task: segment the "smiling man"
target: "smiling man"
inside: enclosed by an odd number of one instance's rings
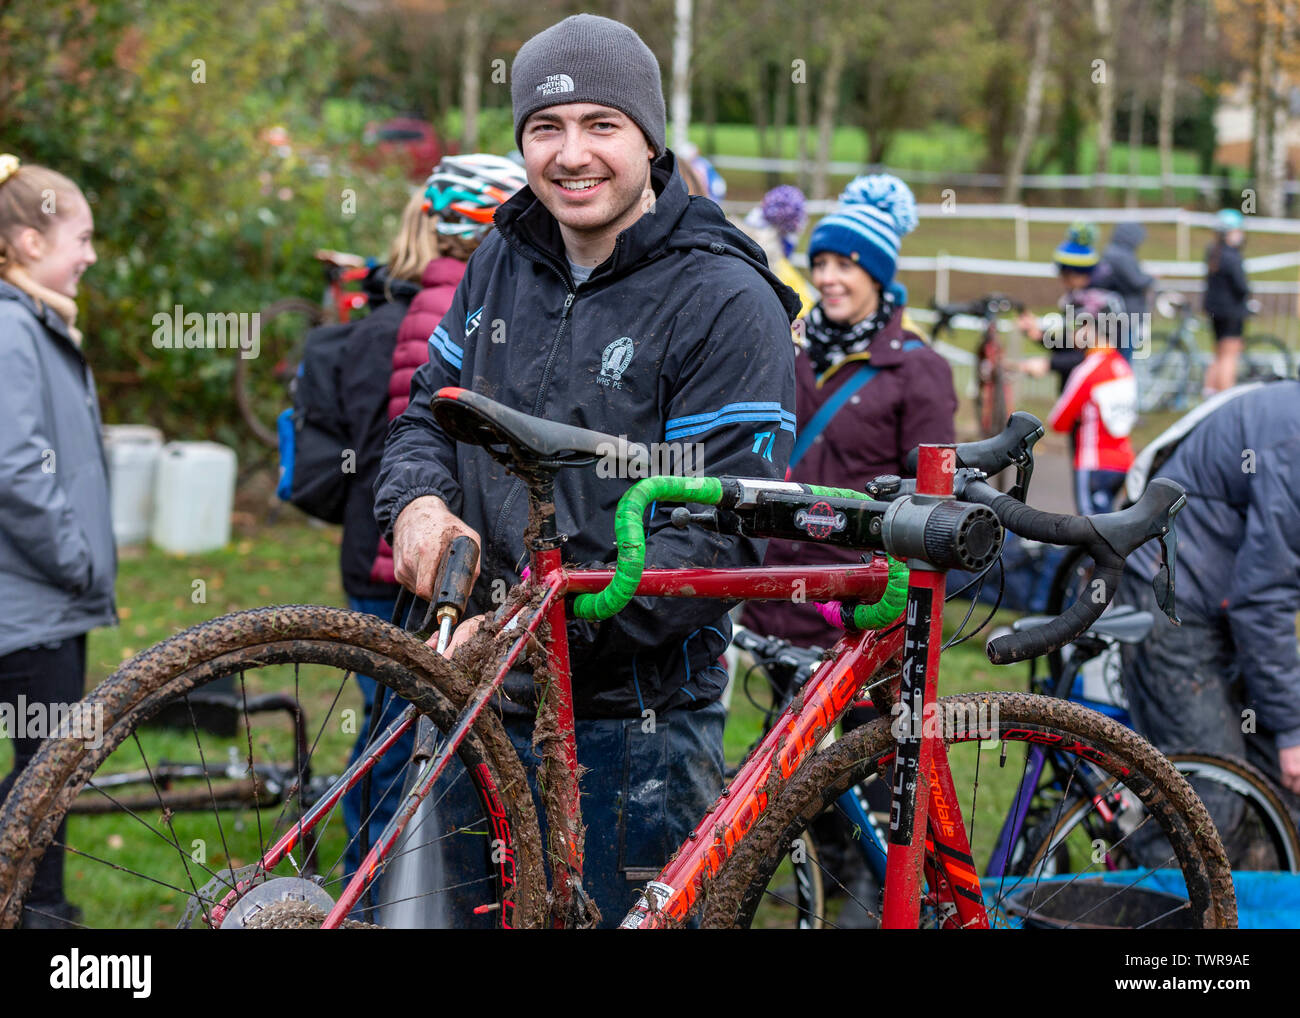
[[[427,598],[445,550],[456,534],[471,534],[483,551],[471,612],[489,612],[491,581],[517,582],[524,564],[527,499],[521,485],[477,447],[458,445],[441,432],[430,414],[429,395],[444,385],[465,386],[521,411],[647,443],[694,443],[705,473],[781,478],[794,442],[794,352],[789,329],[799,301],[769,270],[762,252],[705,198],[691,198],[665,141],[666,121],[658,62],[635,32],[614,20],[578,14],[525,42],[510,72],[516,135],[529,183],[495,213],[495,230],[470,260],[451,309],[431,338],[431,361],[414,375],[409,410],[393,425],[377,486],[376,518],[394,546],[397,579]],[[731,635],[724,602],[638,600],[605,623],[569,626],[579,760],[587,768],[582,809],[588,830],[585,886],[610,924],[616,923],[713,801],[721,788],[724,673],[717,662]],[[573,468],[557,476],[556,506],[567,561],[606,562],[613,558],[614,508],[631,481]],[[648,519],[647,566],[758,566],[765,543],[670,527],[663,509]],[[502,713],[527,764],[536,700],[530,677],[512,675]]]

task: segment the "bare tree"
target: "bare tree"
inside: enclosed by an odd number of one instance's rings
[[[672,113],[672,147],[680,151],[687,144],[691,117],[690,95],[693,0],[675,0],[674,11],[674,26],[671,109]]]
[[[1118,70],[1116,57],[1117,43],[1112,16],[1111,0],[1093,0],[1093,15],[1100,42],[1099,57],[1101,61],[1100,74],[1094,73],[1093,79],[1098,88],[1097,154],[1095,172],[1099,175],[1109,172],[1115,113],[1115,86],[1114,77]],[[1106,188],[1099,182],[1095,190],[1095,199],[1099,205],[1104,201]]]
[[[1166,203],[1172,205],[1175,199],[1174,192],[1170,179],[1174,171],[1173,156],[1173,126],[1178,78],[1178,57],[1182,40],[1185,12],[1185,0],[1171,0],[1160,86],[1159,105],[1158,142],[1164,199]]]
[[[822,76],[817,118],[817,153],[811,176],[811,197],[815,199],[827,198],[828,192],[829,162],[838,109],[840,86],[847,60],[848,42],[846,34],[832,26],[829,36],[827,65]]]
[[[461,144],[463,152],[473,152],[479,149],[479,111],[481,99],[481,83],[480,68],[484,54],[485,45],[483,19],[478,4],[470,4],[465,12],[462,53],[461,80],[461,99],[462,121]]]
[[[1053,21],[1053,0],[1034,0],[1035,9],[1033,49],[1026,93],[1024,115],[1015,151],[1007,174],[1003,195],[1003,202],[1014,203],[1020,199],[1021,181],[1031,148],[1037,137],[1041,117]]]

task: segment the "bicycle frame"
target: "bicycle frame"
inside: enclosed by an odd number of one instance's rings
[[[816,750],[821,741],[887,660],[903,654],[897,698],[914,722],[895,752],[883,926],[916,928],[925,880],[941,905],[946,926],[988,927],[988,921],[942,739],[923,723],[927,705],[936,702],[946,573],[913,561],[904,621],[888,630],[845,634],[730,783],[622,922],[623,928],[650,928],[684,922],[705,887],[749,833],[773,797]],[[562,736],[563,779],[548,794],[549,820],[561,843],[566,872],[553,874],[554,926],[565,926],[581,876],[579,788],[564,596],[602,590],[613,578],[613,570],[570,569],[562,563],[553,507],[543,514],[530,551],[531,575],[543,591],[538,605],[504,620],[519,633],[492,680],[480,686],[435,756],[426,764],[403,807],[369,854],[325,921],[326,928],[337,926],[355,905],[477,717],[501,684],[527,643],[545,623],[552,634],[545,646],[558,725]],[[639,596],[786,600],[793,580],[802,580],[807,598],[879,600],[887,586],[887,564],[881,559],[862,565],[752,569],[648,569],[636,589]],[[917,492],[924,496],[952,496],[952,446],[921,446]],[[340,785],[353,783],[396,738],[390,731],[380,745],[338,781]],[[504,836],[502,880],[512,882],[513,867],[508,830],[493,831]],[[547,486],[529,487],[536,508],[549,502]],[[281,840],[291,843],[316,810]]]

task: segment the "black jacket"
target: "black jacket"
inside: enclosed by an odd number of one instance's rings
[[[371,271],[363,284],[369,299],[369,313],[351,327],[340,362],[345,366],[338,383],[341,416],[356,460],[345,504],[340,558],[343,586],[350,598],[384,599],[396,597],[399,587],[370,579],[380,536],[374,517],[374,482],[378,473],[389,422],[387,418],[388,388],[398,329],[419,286],[402,280],[388,281],[383,267]]]
[[[526,489],[478,447],[453,444],[432,421],[428,396],[442,386],[462,385],[524,412],[648,443],[699,443],[704,474],[782,478],[795,437],[794,354],[790,325],[799,307],[797,296],[773,275],[759,247],[726,221],[716,203],[689,196],[670,151],[652,165],[654,207],[618,237],[612,254],[580,287],[573,284],[557,222],[526,186],[496,212],[496,229],[471,258],[451,308],[430,341],[430,362],[414,374],[410,407],[392,425],[377,486],[376,518],[388,538],[399,512],[417,496],[436,494],[484,539],[482,573],[470,607],[489,611],[492,580],[515,583],[525,562]],[[570,624],[575,706],[579,716],[639,716],[641,711],[714,701],[727,680],[717,661],[731,637],[724,601],[637,599],[616,617],[598,624]],[[613,510],[631,481],[599,477],[594,469],[565,469],[557,477],[556,504],[566,561],[607,562],[615,558]],[[649,518],[646,566],[759,566],[766,543],[668,527],[668,506]]]
[[[1206,252],[1207,268],[1206,286],[1204,298],[1204,310],[1212,316],[1231,319],[1244,319],[1247,314],[1247,304],[1250,294],[1249,284],[1246,277],[1240,250],[1219,241],[1208,247]],[[1212,269],[1216,247],[1218,252],[1217,265]]]
[[[1170,478],[1186,487],[1189,501],[1174,523],[1177,531],[1176,597],[1179,614],[1187,623],[1229,628],[1250,704],[1257,712],[1260,727],[1276,734],[1280,746],[1300,745],[1300,656],[1297,652],[1296,614],[1300,611],[1300,382],[1279,380],[1244,394],[1220,407],[1190,431],[1155,475]],[[1130,567],[1147,580],[1156,574],[1159,556],[1157,542],[1148,542],[1129,558]],[[1156,625],[1171,624],[1158,615]]]

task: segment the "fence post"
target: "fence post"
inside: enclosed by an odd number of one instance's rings
[[[1186,210],[1180,207],[1177,214],[1176,225],[1176,241],[1177,259],[1181,261],[1190,261],[1190,226],[1187,215]]]
[[[936,273],[935,284],[935,302],[939,304],[945,304],[949,302],[949,278],[948,255],[947,251],[939,251],[936,256],[935,269]]]
[[[1023,205],[1018,205],[1015,223],[1015,244],[1017,260],[1024,261],[1029,259],[1028,219]]]

